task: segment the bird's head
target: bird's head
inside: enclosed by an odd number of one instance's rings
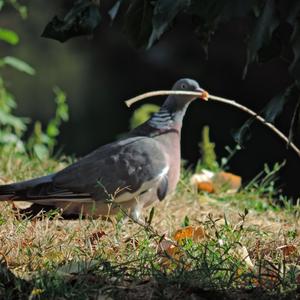
[[[208,98],[208,93],[203,89],[199,86],[198,82],[192,79],[186,78],[184,78],[179,80],[173,85],[172,90],[183,91],[187,91],[196,92],[200,94],[198,97],[198,98],[205,100],[209,99]],[[198,96],[192,95],[176,95],[177,100],[178,99],[181,99],[182,101],[186,101],[188,102],[196,99],[197,97]]]
[[[190,79],[186,78],[178,80],[174,85],[173,84],[172,90],[176,91],[193,92],[199,93],[197,94],[199,95],[192,94],[194,95],[181,95],[183,94],[170,95],[164,103],[162,107],[167,108],[171,111],[179,111],[183,110],[185,111],[190,102],[198,98],[205,100],[209,99],[208,98],[208,93],[200,87],[197,81]]]

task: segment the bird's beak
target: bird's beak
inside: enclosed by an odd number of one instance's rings
[[[210,94],[206,91],[200,88],[201,89],[196,89],[195,91],[200,93],[202,94],[198,97],[203,100],[208,101],[209,95]]]

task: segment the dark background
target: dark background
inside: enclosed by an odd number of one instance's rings
[[[55,108],[53,98],[52,87],[58,85],[67,93],[70,110],[70,121],[62,126],[59,138],[59,146],[64,153],[82,156],[97,147],[113,140],[121,133],[128,130],[129,120],[133,110],[143,103],[128,109],[122,101],[149,90],[169,89],[176,80],[183,77],[189,77],[198,81],[202,87],[212,94],[232,99],[259,112],[269,100],[284,89],[291,80],[287,71],[287,63],[281,59],[274,59],[262,65],[256,64],[250,66],[247,77],[243,81],[242,76],[246,56],[245,33],[251,24],[244,20],[235,19],[220,27],[209,45],[207,58],[197,37],[190,32],[188,19],[184,20],[148,51],[135,49],[126,38],[119,25],[111,26],[108,16],[103,15],[103,20],[93,37],[79,37],[62,44],[56,41],[39,37],[47,23],[55,14],[62,12],[61,1],[32,1],[28,1],[29,18],[24,21],[8,9],[1,14],[0,26],[12,28],[21,36],[21,42],[17,47],[1,46],[1,54],[14,55],[31,64],[38,73],[32,77],[10,70],[4,73],[10,84],[9,88],[15,93],[18,104],[17,114],[40,120],[45,124],[52,116]],[[245,148],[237,153],[230,162],[230,171],[241,175],[245,182],[262,170],[264,163],[272,164],[286,159],[286,165],[280,174],[279,187],[283,189],[284,193],[295,198],[300,195],[298,170],[299,159],[271,130],[256,122],[252,129],[252,139],[245,144]],[[190,164],[194,164],[200,156],[198,146],[201,136],[201,130],[204,125],[209,125],[211,129],[211,138],[216,144],[216,150],[218,158],[228,155],[224,146],[236,146],[231,133],[240,127],[247,118],[244,113],[234,108],[218,103],[205,103],[195,101],[190,107],[185,118],[182,136],[182,155]],[[293,110],[287,105],[281,115],[276,121],[276,125],[287,134]],[[152,103],[161,104],[163,99],[156,98]]]

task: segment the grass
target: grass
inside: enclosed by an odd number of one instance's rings
[[[273,201],[272,180],[267,179],[269,172],[261,177],[255,180],[253,184],[235,194],[224,193],[211,195],[198,193],[189,185],[189,173],[184,173],[175,195],[162,202],[155,205],[154,215],[150,208],[144,212],[148,219],[152,219],[151,225],[142,226],[131,222],[122,225],[122,215],[108,218],[65,220],[58,211],[52,211],[29,218],[14,211],[9,203],[0,203],[0,299],[7,299],[255,299],[299,299],[300,273],[299,250],[299,205],[291,206],[287,200],[282,198],[280,205]],[[68,161],[59,162],[52,160],[41,161],[21,155],[17,156],[12,151],[8,153],[1,153],[0,177],[4,181],[17,180],[45,174],[62,168]],[[201,232],[200,236],[187,235],[187,228]],[[183,237],[179,238],[174,235],[179,229],[183,229]]]

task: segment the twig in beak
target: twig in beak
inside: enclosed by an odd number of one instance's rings
[[[184,91],[168,90],[158,90],[160,91],[155,91],[149,92],[142,94],[130,99],[125,101],[126,105],[129,107],[134,103],[135,103],[146,98],[157,96],[166,95],[190,95],[195,96],[201,98],[203,94],[203,92]]]

